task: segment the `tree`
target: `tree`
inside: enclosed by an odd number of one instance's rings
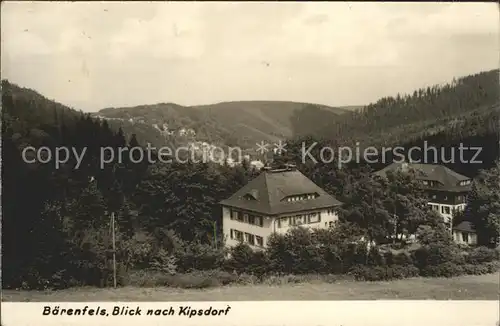
[[[469,195],[465,212],[466,218],[474,223],[478,237],[478,244],[488,246],[496,246],[499,244],[500,230],[500,166],[498,163],[497,166],[489,170],[483,170],[475,179],[473,183],[472,189]]]

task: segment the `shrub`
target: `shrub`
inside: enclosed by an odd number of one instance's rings
[[[405,266],[409,265],[413,266],[414,264],[411,254],[403,252],[401,253],[395,254],[393,257],[393,261],[394,265],[400,265]]]
[[[437,266],[446,263],[451,263],[455,265],[459,265],[465,263],[465,259],[464,256],[457,246],[453,245],[440,243],[430,245],[421,247],[414,252],[413,256],[415,265],[421,269],[423,269],[429,266]]]
[[[366,265],[368,258],[368,250],[365,243],[350,243],[341,253],[345,268],[349,268],[359,265]]]
[[[372,266],[358,265],[350,269],[349,275],[353,276],[356,280],[363,281],[386,281],[396,279],[402,279],[406,278],[415,277],[419,275],[419,269],[414,266],[410,265],[394,265],[386,267],[376,266]]]
[[[386,261],[384,255],[380,253],[379,248],[375,246],[372,246],[369,250],[368,252],[367,263],[369,266],[384,266],[386,265]]]
[[[225,252],[223,248],[216,248],[210,245],[202,244],[198,242],[190,243],[185,242],[182,247],[175,250],[174,255],[177,260],[177,270],[180,272],[188,272],[196,270],[212,270],[221,268],[225,260]]]
[[[236,282],[238,284],[246,285],[253,284],[251,285],[259,283],[261,280],[262,279],[254,275],[245,274],[241,274],[239,275],[234,275],[237,277]]]
[[[177,269],[177,258],[172,254],[171,254],[164,249],[160,249],[154,257],[151,263],[151,269],[167,274],[175,274]]]
[[[322,247],[322,256],[324,260],[324,268],[318,272],[338,274],[343,274],[345,266],[344,267],[344,262],[342,258],[340,249],[334,244],[327,244]]]
[[[392,251],[388,251],[384,253],[384,259],[387,265],[390,265],[388,266],[395,264],[395,255]]]
[[[269,259],[269,267],[272,272],[278,273],[291,272],[291,265],[290,261],[291,259],[287,246],[284,235],[273,233],[268,239],[267,248],[267,252]]]
[[[386,268],[378,266],[370,266],[358,265],[351,268],[348,274],[352,276],[359,281],[380,281],[387,280],[388,276]]]
[[[500,270],[500,262],[496,261],[491,262],[483,263],[482,266],[484,266],[486,271],[488,274],[493,273],[498,273]]]
[[[223,268],[227,271],[235,271],[239,273],[243,273],[256,275],[260,277],[266,274],[269,270],[269,262],[266,253],[263,251],[255,251],[246,244],[239,244],[229,249],[230,257],[225,263]]]
[[[472,264],[478,264],[490,262],[494,261],[499,259],[498,254],[498,253],[495,249],[491,249],[486,247],[478,247],[473,250],[467,255],[466,259],[467,263]]]
[[[129,238],[124,239],[119,242],[120,248],[119,252],[119,256],[120,261],[124,261],[128,267],[136,269],[149,267],[154,255],[155,238],[144,232],[137,232]]]
[[[452,243],[452,239],[449,231],[443,225],[439,225],[435,227],[430,226],[426,225],[422,225],[417,229],[416,237],[419,243],[423,245],[427,245],[438,244],[447,245]]]
[[[182,274],[176,274],[174,275],[152,270],[139,270],[130,272],[128,279],[128,285],[143,287],[152,287],[163,286],[190,289],[197,289],[221,286],[240,282],[240,277],[237,275],[221,271],[199,271]]]
[[[466,264],[462,266],[463,272],[464,274],[469,275],[479,275],[488,274],[488,271],[487,266],[481,264],[479,265],[470,264]]]
[[[126,281],[126,285],[132,286],[143,287],[147,287],[166,286],[168,282],[166,278],[170,275],[158,271],[150,270],[133,270],[128,272],[128,276]]]
[[[441,264],[435,265],[429,265],[420,270],[420,275],[427,277],[450,277],[463,275],[465,273],[465,269],[460,265],[455,264],[451,262],[446,262]]]
[[[412,265],[393,265],[387,268],[388,279],[402,279],[414,277],[418,276],[420,271],[418,268]]]
[[[195,273],[190,273],[188,274],[184,274],[172,275],[166,278],[167,282],[167,286],[182,288],[187,289],[200,289],[220,286],[221,284],[218,278],[214,275],[207,275]]]
[[[279,273],[294,274],[305,274],[325,270],[326,263],[323,255],[323,251],[319,242],[315,234],[307,229],[299,227],[291,229],[284,235],[273,234],[268,240],[268,245],[267,252],[269,260],[269,266],[271,271]]]

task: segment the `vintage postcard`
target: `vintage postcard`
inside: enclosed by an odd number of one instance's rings
[[[1,6],[2,182],[2,325],[123,325],[388,326],[493,326],[499,321],[500,251],[500,152],[499,13],[497,3],[420,2],[406,3],[362,2],[131,2],[53,2],[3,1]]]

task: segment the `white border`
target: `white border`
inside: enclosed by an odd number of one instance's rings
[[[2,326],[49,326],[62,325],[67,326],[80,325],[91,326],[112,325],[166,325],[185,326],[189,325],[220,326],[374,326],[490,326],[499,325],[499,301],[410,301],[400,300],[398,301],[262,301],[246,302],[242,301],[218,302],[90,302],[73,303],[61,302],[38,303],[2,302]],[[142,316],[46,316],[42,314],[45,306],[65,308],[99,308],[111,311],[116,306],[141,307]],[[146,316],[147,309],[166,309],[172,306],[176,311],[182,306],[191,306],[197,309],[206,309],[211,306],[218,309],[226,309],[228,305],[232,308],[226,316],[195,316],[191,318],[187,316]]]

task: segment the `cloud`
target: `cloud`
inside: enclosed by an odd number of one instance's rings
[[[160,2],[100,3],[96,2],[50,3],[2,3],[2,75],[63,102],[94,110],[104,106],[131,105],[164,101],[192,104],[245,99],[281,99],[332,104],[361,104],[385,96],[470,73],[498,67],[499,35],[499,19],[496,4],[478,3],[430,3],[286,2],[282,3]]]

